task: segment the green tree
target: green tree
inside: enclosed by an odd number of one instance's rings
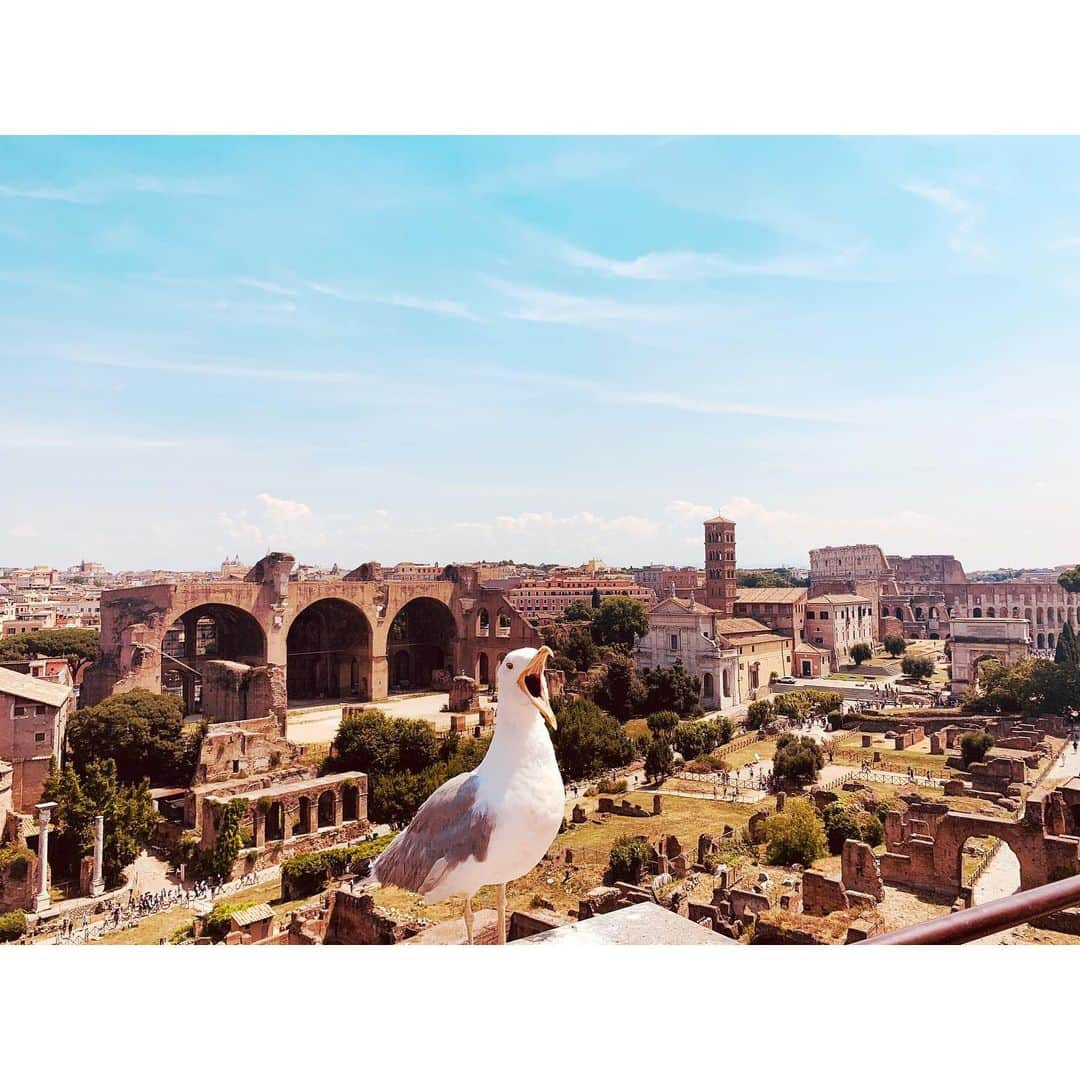
[[[749,730],[757,730],[764,724],[771,722],[776,715],[773,700],[766,698],[749,703],[745,724]]]
[[[1064,571],[1058,578],[1058,583],[1070,593],[1080,592],[1080,564]]]
[[[769,864],[789,866],[797,863],[808,867],[825,854],[826,848],[825,830],[821,819],[807,799],[790,799],[784,810],[767,818],[763,824],[767,844],[766,857]]]
[[[600,591],[598,587],[594,587],[591,596],[591,606],[593,610],[601,608],[602,604],[602,600]]]
[[[671,710],[662,710],[650,714],[645,720],[654,738],[662,738],[670,742],[674,732],[680,721],[679,714]]]
[[[563,779],[576,780],[594,776],[601,772],[629,764],[633,757],[633,746],[616,719],[604,711],[595,703],[583,698],[571,700],[560,698],[554,702],[558,725],[551,737]]]
[[[601,708],[610,713],[620,722],[624,722],[634,716],[638,715],[645,703],[646,689],[635,669],[633,661],[628,656],[616,655],[609,660],[593,691],[596,702]]]
[[[565,623],[574,622],[578,622],[591,623],[594,613],[593,608],[579,600],[574,600],[568,605],[563,614],[560,621]]]
[[[598,644],[620,647],[627,650],[632,649],[637,640],[647,635],[649,625],[646,605],[642,602],[627,596],[608,596],[595,611],[592,624],[594,637]]]
[[[644,706],[646,713],[673,711],[683,718],[693,717],[701,714],[700,699],[700,678],[691,674],[677,661],[673,666],[648,668],[643,671],[641,678],[646,691]]]
[[[377,709],[366,709],[356,714],[345,717],[340,724],[332,745],[332,763],[335,771],[359,770],[374,775],[398,771],[419,772],[435,764],[439,757],[435,734],[425,720],[391,717]]]
[[[59,657],[66,660],[74,680],[82,667],[95,659],[98,653],[100,635],[98,630],[82,628],[58,628],[38,630],[0,640],[0,661],[20,660],[38,657]]]
[[[932,656],[904,656],[901,666],[901,670],[905,675],[922,680],[930,679],[936,671],[936,665]]]
[[[853,662],[855,666],[859,666],[872,657],[873,651],[870,645],[864,642],[857,642],[852,647],[850,653]]]
[[[774,755],[773,773],[779,779],[800,785],[804,785],[814,782],[824,763],[824,757],[820,745],[809,736],[797,736],[786,732],[779,737]]]
[[[155,786],[191,783],[203,731],[185,735],[183,728],[183,706],[179,698],[143,690],[134,690],[108,697],[96,705],[78,710],[72,717],[67,730],[67,740],[71,761],[78,773],[83,774],[92,762],[111,758],[116,764],[118,782],[131,785],[146,777]]]
[[[1080,662],[1080,645],[1070,623],[1066,621],[1062,626],[1057,641],[1055,651],[1055,662],[1059,664],[1077,666]]]
[[[58,825],[57,865],[74,874],[79,859],[93,850],[96,814],[104,817],[103,869],[106,882],[111,885],[119,884],[123,871],[151,841],[158,818],[146,778],[134,785],[119,785],[115,761],[108,759],[90,761],[81,775],[69,764],[59,771],[53,764],[43,789],[43,800],[56,802],[55,819]]]
[[[894,634],[887,634],[883,640],[883,645],[886,651],[895,658],[902,656],[906,648],[906,642],[902,635]]]
[[[666,739],[654,737],[650,743],[645,757],[644,768],[647,779],[651,782],[659,782],[674,772],[674,755],[670,744]]]
[[[592,635],[588,626],[579,624],[572,627],[566,636],[560,651],[572,661],[578,671],[587,671],[599,662],[599,650],[593,640]]]
[[[987,751],[994,745],[994,738],[986,731],[971,731],[964,734],[961,740],[961,756],[965,770],[973,763],[984,761]]]

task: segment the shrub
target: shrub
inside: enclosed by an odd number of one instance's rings
[[[961,739],[961,755],[965,769],[969,768],[972,763],[983,761],[987,752],[994,744],[994,738],[986,731],[972,731],[965,734]]]
[[[835,731],[842,729],[844,720],[844,713],[839,710],[835,710],[827,714],[827,720],[830,730]]]
[[[881,819],[874,814],[867,811],[861,811],[855,816],[859,829],[860,839],[872,847],[876,847],[884,842],[884,829]]]
[[[0,942],[15,941],[26,933],[26,920],[25,913],[20,909],[16,909],[10,912],[0,915]]]
[[[351,846],[331,848],[292,857],[282,862],[281,871],[283,886],[291,897],[311,895],[319,891],[330,878],[342,876],[354,865],[362,860],[373,858],[388,846],[394,836],[383,836]]]
[[[638,882],[652,854],[652,849],[648,842],[642,837],[625,834],[617,839],[609,853],[609,870],[613,881],[623,881],[633,885]]]
[[[932,657],[926,656],[913,657],[904,655],[901,665],[902,672],[907,676],[921,679],[928,679],[935,673],[935,663]]]
[[[861,831],[854,811],[838,802],[827,805],[822,816],[828,850],[832,855],[840,854],[847,839],[861,839]]]
[[[886,651],[893,657],[900,657],[905,652],[906,646],[906,642],[902,635],[890,634],[885,636],[882,643]]]
[[[621,794],[627,792],[627,783],[625,779],[615,780],[603,779],[598,784],[598,790],[600,794],[608,795]]]
[[[0,848],[0,874],[5,872],[12,881],[25,881],[34,855],[27,846],[9,846]]]
[[[767,818],[764,823],[764,830],[767,843],[766,859],[770,864],[787,866],[797,863],[808,866],[826,853],[826,839],[823,823],[807,800],[799,798],[790,800],[785,810]]]

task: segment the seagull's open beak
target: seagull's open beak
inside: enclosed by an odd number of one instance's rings
[[[547,685],[544,675],[547,659],[553,655],[553,651],[545,645],[538,650],[536,655],[522,671],[517,681],[520,688],[530,698],[537,709],[553,730],[557,728],[557,722],[549,701]]]

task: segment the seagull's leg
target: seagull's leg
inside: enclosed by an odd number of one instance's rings
[[[473,913],[471,905],[471,895],[465,896],[464,918],[467,940],[467,944],[471,945],[474,943],[473,938]]]
[[[497,886],[497,916],[498,944],[506,944],[506,883]]]

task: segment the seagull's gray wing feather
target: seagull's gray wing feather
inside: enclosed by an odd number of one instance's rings
[[[463,773],[451,779],[435,791],[422,805],[410,824],[378,857],[371,870],[381,884],[392,885],[424,895],[435,889],[447,874],[471,856],[481,863],[486,858],[493,822],[483,809],[477,806],[479,779],[474,773]]]

